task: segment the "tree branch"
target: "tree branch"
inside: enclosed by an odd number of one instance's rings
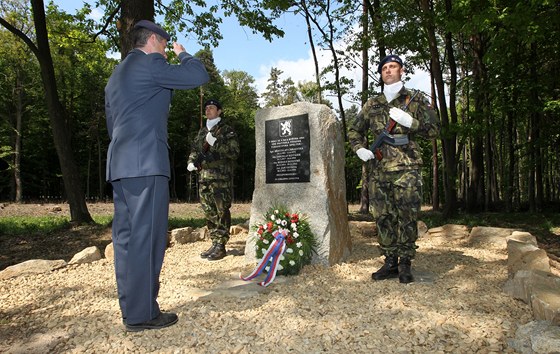
[[[29,47],[35,55],[37,57],[39,57],[39,49],[31,39],[21,31],[13,26],[2,17],[0,17],[0,24],[15,35],[25,42]]]

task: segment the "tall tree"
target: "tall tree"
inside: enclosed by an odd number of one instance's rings
[[[270,72],[270,76],[268,80],[268,84],[265,91],[262,95],[263,100],[264,98],[265,107],[275,107],[283,105],[283,100],[281,88],[281,79],[280,77],[284,72],[278,68],[272,67]]]
[[[66,194],[70,208],[71,220],[76,223],[93,222],[86,205],[79,172],[71,145],[71,136],[68,132],[66,124],[66,113],[58,97],[58,90],[48,38],[44,4],[42,0],[31,0],[33,19],[37,45],[26,35],[3,18],[0,18],[0,23],[26,43],[38,59],[41,70],[41,75],[45,92],[53,136],[62,172]]]
[[[430,64],[431,62],[430,72],[435,81],[439,106],[439,113],[445,135],[449,130],[450,124],[445,93],[445,88],[443,67],[441,63],[435,25],[431,0],[421,0],[420,4],[424,17],[423,26],[427,35],[430,54]],[[444,216],[450,216],[456,211],[456,189],[455,180],[456,176],[455,149],[455,139],[453,135],[443,137],[443,143],[444,157],[446,172],[445,192],[446,202],[444,209]]]

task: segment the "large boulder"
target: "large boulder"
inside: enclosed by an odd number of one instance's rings
[[[49,272],[63,267],[67,265],[67,262],[63,260],[44,260],[36,259],[34,260],[29,260],[6,268],[0,272],[0,279],[6,279],[23,275],[35,274],[39,274]]]

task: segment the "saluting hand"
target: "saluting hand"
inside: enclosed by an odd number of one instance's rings
[[[184,52],[186,52],[186,50],[183,45],[180,44],[176,42],[173,42],[173,50],[177,56],[181,53]]]

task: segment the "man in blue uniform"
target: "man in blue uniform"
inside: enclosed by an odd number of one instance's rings
[[[177,323],[177,314],[161,312],[157,301],[160,274],[167,242],[170,167],[167,138],[167,122],[173,89],[193,89],[208,82],[209,76],[202,62],[187,53],[182,45],[174,42],[173,49],[180,61],[180,65],[169,65],[165,51],[170,35],[159,26],[150,21],[141,20],[134,27],[131,33],[134,48],[114,70],[105,89],[105,100],[108,132],[111,139],[107,155],[107,180],[113,185],[114,205],[114,215],[112,233],[115,257],[115,269],[119,301],[124,323],[128,331],[140,331],[146,329],[158,329]]]

